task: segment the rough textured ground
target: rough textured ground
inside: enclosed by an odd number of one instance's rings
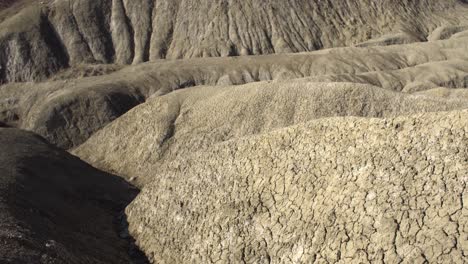
[[[119,178],[96,169],[65,152],[52,146],[42,138],[31,133],[9,128],[0,128],[0,263],[29,263],[33,264],[72,263],[76,264],[91,263],[129,263],[129,243],[118,235],[118,214],[135,197],[137,191]]]
[[[210,1],[188,0],[137,0],[58,0],[54,1],[22,1],[5,10],[9,15],[0,25],[0,82],[41,80],[64,68],[84,63],[105,63],[132,64],[164,58],[174,59],[200,57],[271,54],[271,53],[302,52],[339,46],[347,46],[391,34],[398,37],[379,42],[385,44],[424,41],[434,29],[441,26],[466,24],[467,9],[465,0],[425,0],[413,1],[389,0],[377,2],[370,0],[339,0],[321,1],[299,0],[271,0],[267,1],[245,0],[222,0]],[[24,8],[18,8],[22,2],[30,3]]]
[[[136,105],[141,103],[151,96],[163,95],[177,89],[200,85],[234,85],[267,80],[286,81],[302,77],[304,82],[343,82],[366,83],[390,90],[411,93],[440,87],[455,88],[468,88],[468,42],[466,37],[461,37],[439,41],[382,47],[341,48],[318,51],[309,53],[238,57],[234,58],[210,58],[147,63],[123,68],[99,65],[92,68],[85,67],[60,73],[56,78],[63,80],[38,83],[16,83],[0,86],[0,121],[18,127],[34,131],[60,147],[71,148],[78,146],[98,130]],[[74,79],[74,77],[92,71],[98,72],[96,77]]]
[[[467,174],[468,162],[468,111],[424,114],[390,119],[337,118],[322,119],[253,137],[238,138],[183,156],[153,171],[154,179],[127,209],[131,232],[154,263],[466,263],[468,248]]]
[[[468,173],[468,0],[459,0],[143,0],[0,0],[0,263],[147,263],[229,263],[468,263],[467,191]],[[133,236],[144,251],[147,258],[133,245]],[[123,180],[142,188],[135,201],[137,191]]]
[[[423,112],[459,109],[468,109],[468,90],[463,90],[455,98],[448,96],[428,96],[423,94],[411,95],[386,90],[374,86],[348,83],[281,83],[262,82],[239,86],[207,87],[192,88],[178,91],[161,97],[155,97],[115,121],[98,132],[72,153],[102,169],[123,176],[141,186],[153,179],[154,173],[162,166],[178,157],[182,157],[194,152],[208,149],[214,144],[245,136],[263,133],[320,118],[338,116],[387,117]],[[448,94],[454,91],[445,89]]]

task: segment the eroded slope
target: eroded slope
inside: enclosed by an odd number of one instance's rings
[[[33,263],[128,263],[128,243],[118,237],[114,223],[119,212],[137,192],[111,174],[100,171],[44,141],[70,151],[102,170],[117,174],[145,190],[127,210],[131,232],[152,262],[157,263],[336,263],[463,263],[468,261],[466,187],[468,180],[468,111],[468,69],[467,0],[402,0],[338,0],[320,1],[298,0],[222,0],[206,1],[184,0],[67,0],[45,1],[20,0],[7,9],[0,6],[0,84],[0,112],[0,183],[0,245],[0,262]],[[40,133],[46,140],[26,132],[5,127],[17,127]],[[323,49],[346,45],[355,47]]]
[[[245,136],[263,133],[320,118],[338,116],[389,117],[422,112],[468,109],[467,90],[456,98],[420,95],[411,95],[394,92],[368,85],[348,83],[275,83],[261,82],[240,86],[208,87],[190,88],[152,99],[121,117],[98,132],[82,145],[74,150],[75,155],[100,168],[123,176],[141,186],[153,180],[154,172],[177,157],[182,157],[194,152],[208,149],[214,144]],[[449,94],[453,90],[445,89]]]
[[[416,1],[387,0],[383,1],[363,0],[340,0],[322,1],[300,0],[274,0],[262,1],[250,0],[210,1],[188,0],[137,0],[59,0],[54,1],[33,1],[16,15],[10,17],[0,25],[0,52],[0,69],[0,82],[42,80],[61,69],[85,63],[105,63],[132,64],[161,59],[175,59],[199,57],[210,57],[298,52],[303,52],[326,48],[356,44],[374,38],[388,35],[405,36],[402,41],[380,42],[384,44],[424,41],[433,30],[440,26],[455,26],[468,24],[465,0],[420,0]]]
[[[0,86],[0,121],[39,133],[53,143],[64,148],[72,148],[81,144],[95,132],[136,105],[142,103],[149,97],[163,95],[178,89],[200,85],[235,85],[266,80],[287,81],[297,78],[304,78],[302,82],[343,82],[366,83],[390,90],[411,93],[440,87],[455,88],[468,88],[468,42],[466,38],[455,38],[440,41],[383,47],[351,48],[341,48],[318,51],[309,53],[238,57],[234,58],[210,58],[154,62],[127,67],[112,73],[96,77],[63,80],[39,83],[17,83]],[[57,78],[64,78],[67,73],[63,73]]]
[[[138,191],[119,178],[96,169],[64,151],[53,147],[42,138],[29,132],[8,128],[0,128],[0,263],[11,263],[51,264],[60,263],[80,264],[87,263],[130,263],[129,244],[118,235],[118,215],[136,195]]]

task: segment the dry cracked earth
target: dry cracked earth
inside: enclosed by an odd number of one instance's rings
[[[152,263],[468,263],[468,1],[462,0],[129,0],[0,0],[0,264]]]

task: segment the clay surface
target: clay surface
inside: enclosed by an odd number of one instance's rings
[[[154,263],[272,263],[465,263],[467,249],[467,203],[468,111],[423,114],[389,119],[337,118],[323,119],[252,137],[239,138],[181,157],[153,171],[154,179],[127,209],[131,232]]]

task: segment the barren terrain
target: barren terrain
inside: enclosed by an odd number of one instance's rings
[[[0,263],[464,263],[468,262],[468,23],[468,3],[464,0],[345,0],[270,0],[266,1],[244,0],[58,0],[52,1],[16,0],[0,2],[0,214]]]

